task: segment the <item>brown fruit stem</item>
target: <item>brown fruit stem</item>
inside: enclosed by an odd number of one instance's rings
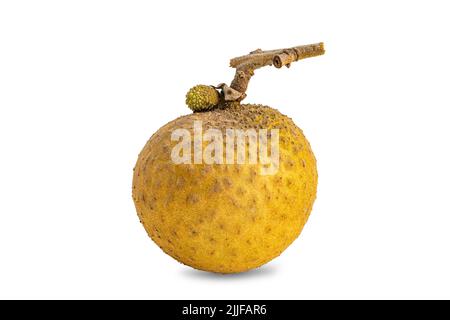
[[[230,87],[242,94],[240,96],[236,101],[242,101],[246,96],[245,92],[246,92],[250,79],[254,74],[254,70],[266,66],[274,65],[277,69],[283,66],[290,67],[291,63],[302,59],[322,55],[325,53],[323,41],[320,43],[312,44],[277,50],[263,51],[259,49],[251,52],[247,55],[234,58],[230,60],[230,66],[236,69],[235,77],[231,83]]]

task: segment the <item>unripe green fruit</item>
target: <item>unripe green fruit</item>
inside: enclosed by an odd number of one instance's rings
[[[211,86],[203,85],[196,85],[190,89],[186,95],[186,104],[192,111],[197,112],[207,111],[212,109],[219,104],[219,94],[215,88]]]

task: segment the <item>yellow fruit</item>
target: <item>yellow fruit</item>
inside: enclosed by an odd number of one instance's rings
[[[186,103],[190,109],[196,112],[206,111],[210,110],[216,106],[219,102],[219,93],[212,86],[202,85],[196,85],[190,89],[186,95]]]
[[[182,263],[201,270],[223,273],[243,272],[260,266],[278,256],[297,238],[308,218],[316,195],[317,181],[316,161],[309,144],[302,132],[291,119],[269,107],[258,105],[242,105],[236,104],[226,108],[183,116],[163,126],[151,137],[140,154],[135,168],[133,182],[133,197],[139,218],[151,238],[166,253]],[[279,129],[279,170],[273,175],[260,175],[261,164],[183,164],[175,164],[171,158],[172,149],[177,142],[170,139],[174,130],[184,128],[193,134],[193,121],[202,121],[203,129],[214,128],[221,130],[224,135],[227,128],[246,129]]]

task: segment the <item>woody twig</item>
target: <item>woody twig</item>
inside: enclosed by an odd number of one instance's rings
[[[291,63],[299,60],[324,54],[325,52],[323,43],[312,44],[277,50],[264,51],[260,49],[253,51],[247,55],[230,59],[230,66],[236,69],[235,77],[231,83],[230,87],[224,86],[229,90],[224,90],[225,100],[230,101],[240,101],[245,98],[248,85],[250,78],[254,75],[254,71],[259,68],[273,65],[277,68],[280,68],[284,66],[289,67]]]

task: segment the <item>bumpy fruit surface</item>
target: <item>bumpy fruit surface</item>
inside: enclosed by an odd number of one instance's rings
[[[186,103],[190,109],[196,112],[206,111],[210,110],[214,107],[219,103],[219,94],[212,86],[202,85],[198,85],[191,88],[186,95]]]
[[[291,119],[269,107],[257,105],[237,105],[224,109],[218,109],[210,112],[196,113],[181,117],[160,128],[149,140],[140,154],[134,171],[133,188],[133,197],[139,217],[148,234],[164,252],[183,263],[201,270],[223,273],[233,273],[246,271],[262,265],[281,254],[299,235],[310,214],[316,194],[317,182],[316,161],[309,144],[302,132]],[[214,128],[221,129],[224,135],[227,128],[246,129],[279,129],[279,171],[273,175],[259,175],[260,164],[174,164],[171,159],[171,150],[176,142],[171,141],[171,132],[176,129],[185,128],[193,134],[193,121],[203,121],[203,130]]]

